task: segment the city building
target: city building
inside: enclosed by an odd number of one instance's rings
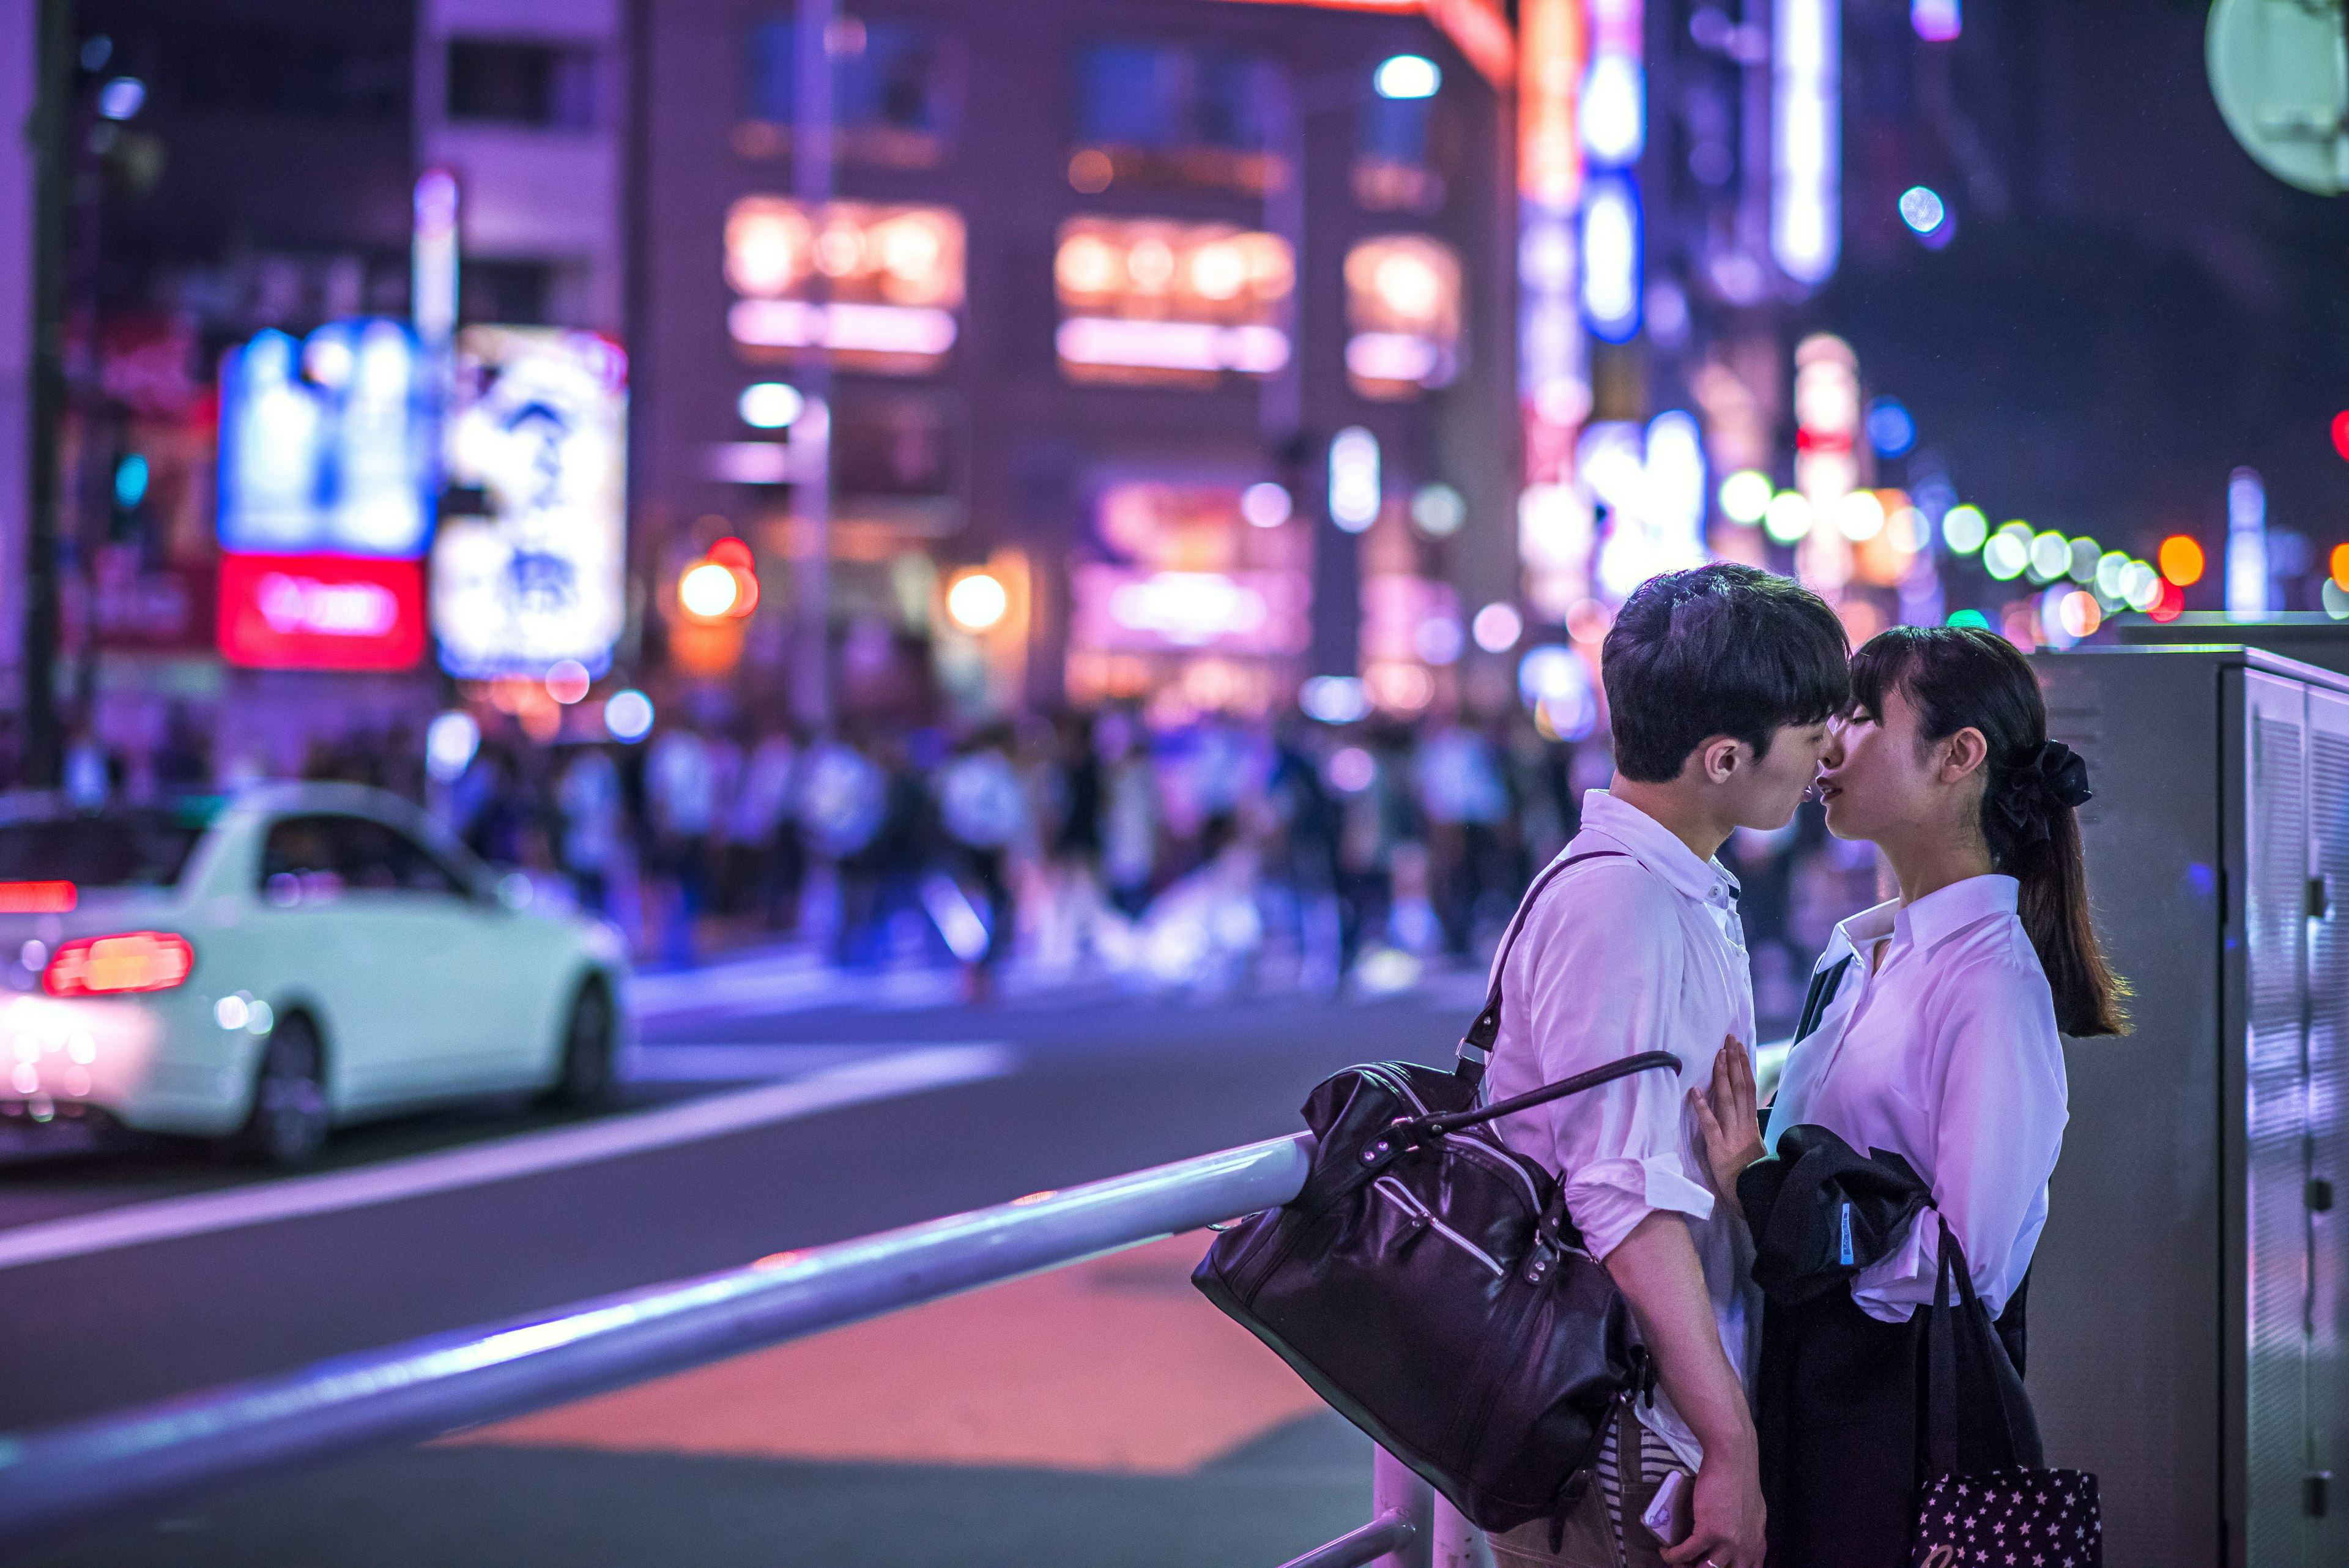
[[[140,776],[166,753],[203,753],[217,774],[297,772],[315,745],[413,735],[450,693],[431,654],[427,553],[447,502],[438,432],[450,343],[433,344],[419,278],[451,285],[442,337],[472,325],[618,335],[626,299],[620,198],[628,88],[618,6],[450,0],[320,8],[265,0],[226,12],[145,0],[94,0],[78,7],[67,115],[70,202],[65,230],[67,403],[56,525],[64,628],[56,681],[66,722]],[[443,179],[454,223],[442,265],[418,242],[422,175]]]
[[[643,669],[734,684],[747,701],[811,702],[802,584],[820,561],[828,581],[833,697],[842,718],[1143,699],[1164,719],[1216,708],[1256,714],[1289,703],[1309,676],[1360,677],[1367,701],[1405,716],[1452,699],[1475,607],[1515,595],[1514,218],[1506,102],[1512,40],[1496,10],[1410,4],[1291,5],[1210,0],[1046,0],[1009,9],[918,0],[810,18],[736,0],[652,0],[642,35],[639,276],[633,318],[635,513],[647,593]],[[748,545],[761,597],[689,613],[678,583],[724,539]],[[808,148],[825,119],[806,106],[829,86],[833,157]],[[810,39],[828,40],[831,80],[807,67]]]

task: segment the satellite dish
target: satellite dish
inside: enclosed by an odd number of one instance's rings
[[[2342,0],[2214,0],[2205,38],[2207,68],[2217,105],[2231,134],[2261,167],[2285,182],[2315,194],[2336,195],[2349,189],[2349,35],[2345,35]]]

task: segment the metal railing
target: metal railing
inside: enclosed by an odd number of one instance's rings
[[[1312,1137],[1297,1134],[838,1243],[767,1257],[748,1267],[603,1297],[540,1314],[326,1360],[299,1370],[27,1434],[0,1437],[0,1539],[17,1542],[158,1506],[188,1494],[527,1413],[1019,1276],[1056,1269],[1291,1200],[1311,1159]],[[1373,1522],[1296,1560],[1291,1568],[1426,1567],[1432,1532],[1426,1484],[1381,1453]]]

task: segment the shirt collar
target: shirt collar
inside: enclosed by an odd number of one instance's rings
[[[1737,878],[1715,859],[1700,859],[1682,840],[1640,809],[1599,788],[1585,792],[1581,818],[1584,827],[1601,831],[1624,845],[1638,859],[1685,897],[1703,901],[1721,892],[1733,901],[1741,888]]]
[[[2015,914],[2020,886],[2014,877],[1995,874],[1985,874],[1955,881],[1904,907],[1896,898],[1849,917],[1836,928],[1841,946],[1854,953],[1888,935],[1901,946],[1915,945],[1928,951],[1985,918],[1998,913]]]

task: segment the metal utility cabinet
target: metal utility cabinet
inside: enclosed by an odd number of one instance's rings
[[[2083,810],[2090,888],[2114,966],[2135,985],[2133,1035],[2067,1044],[2071,1118],[2033,1276],[2028,1379],[2052,1463],[2099,1473],[2112,1568],[2333,1568],[2349,1563],[2349,678],[2241,647],[2105,649],[2037,657],[2054,734],[2087,757],[2097,798]]]

